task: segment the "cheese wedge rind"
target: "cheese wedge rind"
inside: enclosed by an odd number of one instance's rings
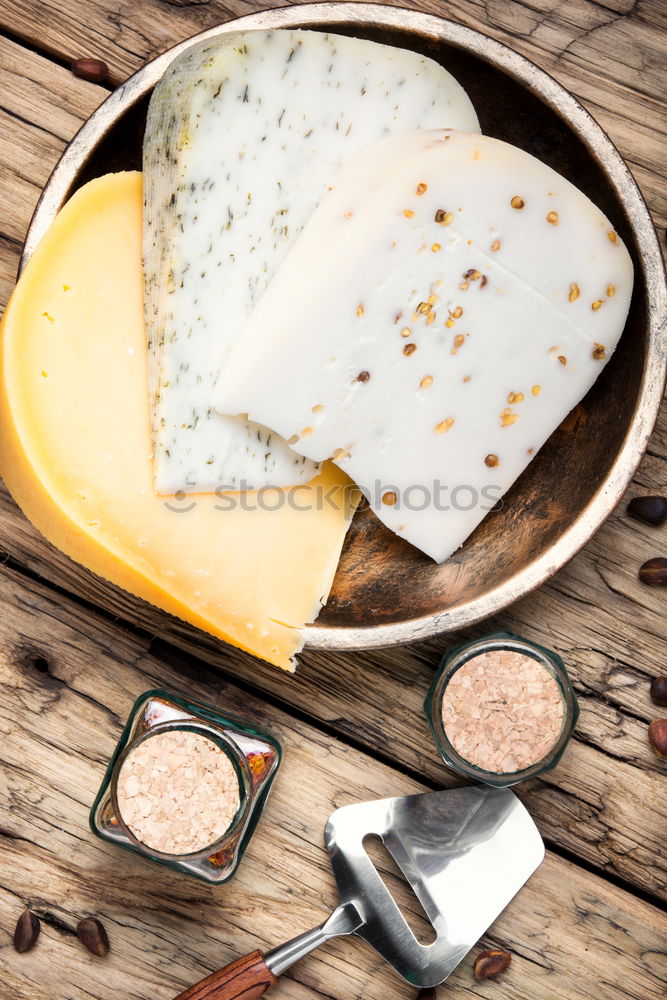
[[[317,615],[328,594],[352,510],[346,494],[348,478],[328,465],[312,484],[300,486],[297,497],[284,490],[265,491],[264,495],[205,495],[159,498],[153,492],[141,262],[141,174],[112,174],[85,185],[65,206],[29,261],[3,317],[0,367],[0,472],[25,514],[53,544],[94,572],[159,607],[219,637],[289,670],[302,643],[301,628]]]
[[[157,86],[150,104],[146,131],[144,165],[146,187],[144,253],[154,435],[156,440],[155,481],[157,492],[193,491],[292,484],[312,478],[317,468],[269,432],[238,417],[222,418],[210,409],[210,395],[226,355],[277,268],[319,201],[335,182],[340,166],[364,145],[388,133],[418,127],[479,128],[475,112],[460,85],[438,63],[412,52],[346,36],[288,29],[227,34],[189,49],[175,61]]]
[[[357,482],[377,514],[389,527],[440,562],[453,553],[511,485],[567,413],[590,388],[613,351],[623,329],[632,293],[632,265],[627,251],[604,215],[573,185],[523,151],[487,137],[450,132],[414,132],[403,136],[403,154],[391,147],[397,170],[381,184],[362,184],[354,162],[344,168],[336,188],[316,212],[270,286],[229,357],[214,402],[223,410],[242,411],[289,439],[294,450],[316,461],[331,457]],[[385,144],[379,143],[374,155],[381,158]]]

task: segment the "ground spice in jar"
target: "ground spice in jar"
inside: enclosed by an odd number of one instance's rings
[[[212,740],[191,730],[173,730],[153,735],[139,743],[128,755],[119,772],[116,792],[118,807],[123,821],[137,839],[149,848],[164,854],[175,855],[191,854],[209,847],[223,836],[233,821],[240,804],[239,780],[231,758]]]
[[[562,731],[565,713],[563,698],[558,683],[547,669],[536,658],[517,651],[496,649],[473,656],[453,673],[444,690],[442,704],[442,718],[446,736],[458,754],[470,763],[484,770],[497,773],[513,773],[532,766],[544,758],[554,746]]]

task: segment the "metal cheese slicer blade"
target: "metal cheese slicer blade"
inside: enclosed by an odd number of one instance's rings
[[[262,996],[291,965],[333,937],[353,933],[367,940],[405,980],[422,989],[443,982],[541,863],[545,848],[533,820],[514,794],[507,789],[468,787],[344,806],[333,813],[325,827],[325,839],[340,895],[340,905],[325,923],[263,956],[259,951],[243,957],[180,995],[179,1000],[253,1000]],[[379,836],[414,892],[433,927],[436,939],[429,945],[420,944],[404,918],[363,845],[368,836]]]

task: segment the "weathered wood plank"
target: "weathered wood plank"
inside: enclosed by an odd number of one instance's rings
[[[66,145],[84,121],[108,95],[108,90],[76,78],[68,71],[4,38],[0,38],[0,202],[2,209],[0,220],[0,308],[4,308],[14,283],[22,243],[33,211],[42,188]]]
[[[107,89],[75,77],[70,71],[28,51],[22,46],[3,38],[0,42],[0,89],[2,107],[14,116],[62,141],[68,141],[86,117],[91,114],[108,93]],[[14,164],[21,163],[20,159],[16,156]]]
[[[0,578],[0,596],[5,612],[0,621],[1,746],[3,800],[7,802],[0,837],[0,962],[4,997],[58,1000],[131,996],[137,1000],[166,1000],[179,988],[243,951],[273,943],[320,920],[336,898],[322,845],[322,824],[332,809],[352,801],[418,791],[421,784],[252,695],[215,673],[180,656],[167,659],[151,654],[149,639],[139,637],[39,585],[8,570]],[[288,751],[273,796],[237,878],[223,889],[213,889],[161,870],[94,839],[86,830],[87,812],[133,698],[157,683],[215,703],[273,729]],[[637,1000],[662,997],[662,980],[667,971],[663,947],[667,920],[658,910],[552,854],[494,926],[485,941],[501,944],[514,954],[511,969],[500,982],[475,983],[469,956],[449,985],[461,996],[499,998],[510,992],[516,1000],[589,1000],[592,990],[600,1000],[617,1000],[622,982],[624,996]],[[414,991],[398,981],[369,949],[357,942],[341,941],[303,961],[276,991],[276,997],[292,998],[346,996],[366,1000],[413,998]],[[11,951],[9,930],[24,905],[30,905],[60,927],[45,926],[37,948],[22,957]],[[112,951],[103,962],[89,957],[66,929],[88,914],[98,915],[109,929]]]
[[[614,80],[640,97],[665,93],[664,62],[667,46],[664,31],[665,22],[664,7],[659,0],[616,0],[609,5],[586,0],[529,4],[520,0],[450,0],[446,15],[515,47],[547,68],[557,68],[563,79],[588,72]],[[106,59],[112,70],[112,79],[119,82],[140,65],[180,39],[233,17],[248,13],[254,7],[240,0],[210,0],[206,3],[165,0],[144,0],[143,4],[97,0],[94,19],[85,0],[61,0],[49,3],[38,0],[4,0],[0,23],[4,28],[61,58],[72,59],[86,54]],[[413,6],[428,13],[443,14],[442,7],[434,0],[421,0]],[[261,5],[274,8],[283,4],[269,1]]]

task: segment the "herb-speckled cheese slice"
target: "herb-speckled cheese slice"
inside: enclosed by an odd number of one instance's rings
[[[464,91],[445,69],[416,53],[354,38],[297,30],[232,33],[190,48],[169,67],[150,103],[144,150],[144,256],[155,457],[155,484],[159,493],[287,485],[311,479],[317,467],[287,447],[276,435],[242,417],[222,417],[209,407],[218,371],[265,288],[319,201],[335,183],[340,166],[365,145],[387,134],[413,128],[447,126],[478,130],[477,117]],[[379,175],[391,165],[379,164]]]
[[[392,150],[396,171],[380,185],[363,182],[355,161],[344,168],[335,191],[322,203],[273,281],[228,360],[215,401],[224,412],[244,412],[286,437],[297,453],[318,461],[330,456],[357,482],[384,523],[439,562],[455,551],[520,474],[559,423],[590,388],[616,346],[628,313],[633,281],[631,258],[607,218],[573,185],[527,153],[495,139],[446,131],[407,133]],[[388,147],[378,142],[376,156]]]

